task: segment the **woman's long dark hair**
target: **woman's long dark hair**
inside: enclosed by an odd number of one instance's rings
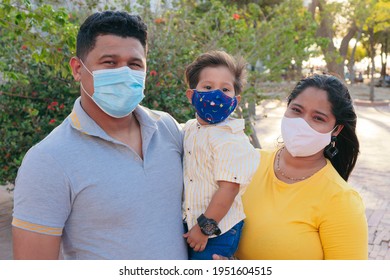
[[[345,125],[337,137],[336,146],[338,150],[338,154],[332,158],[329,158],[325,152],[324,156],[329,159],[334,167],[343,179],[347,181],[356,163],[359,152],[359,142],[356,133],[356,126],[357,118],[348,89],[344,83],[335,76],[325,74],[321,75],[316,74],[305,78],[299,81],[288,98],[288,104],[300,94],[304,89],[311,87],[317,88],[326,91],[328,96],[328,100],[331,104],[332,112],[336,119],[336,125]]]

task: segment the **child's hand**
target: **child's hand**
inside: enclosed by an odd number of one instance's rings
[[[184,238],[187,238],[187,242],[191,248],[195,251],[200,252],[204,250],[207,244],[208,240],[208,236],[202,233],[198,224],[197,224],[191,228],[191,230],[183,235]]]

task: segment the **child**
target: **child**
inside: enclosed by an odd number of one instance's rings
[[[233,256],[237,248],[245,216],[241,200],[241,196],[258,166],[260,159],[259,152],[254,149],[244,131],[245,123],[244,119],[234,119],[229,116],[234,110],[239,102],[243,86],[245,73],[245,63],[236,60],[224,51],[214,51],[201,55],[185,69],[185,80],[189,88],[186,92],[187,97],[196,110],[196,119],[189,120],[184,127],[184,184],[183,219],[189,231],[184,234],[189,246],[189,259],[212,259],[212,254],[218,254],[229,258]]]

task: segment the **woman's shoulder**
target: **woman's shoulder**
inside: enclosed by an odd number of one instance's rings
[[[256,148],[255,151],[259,153],[259,158],[257,159],[261,162],[259,164],[252,180],[252,184],[258,184],[259,182],[264,180],[264,176],[270,173],[272,169],[274,156],[277,150],[259,149]]]
[[[361,200],[361,197],[359,193],[349,182],[345,181],[333,167],[330,163],[329,168],[326,173],[326,177],[328,181],[327,186],[326,186],[329,192],[331,199],[344,197],[345,198],[349,197],[353,199],[356,199]]]
[[[265,156],[266,157],[272,156],[276,151],[273,149],[259,149],[261,155]]]
[[[261,160],[261,162],[263,162],[267,163],[273,159],[274,155],[276,152],[276,150],[268,149],[259,149]]]

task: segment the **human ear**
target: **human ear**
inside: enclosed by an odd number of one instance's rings
[[[69,64],[71,68],[73,77],[74,77],[75,81],[80,81],[81,79],[81,66],[82,66],[79,60],[80,59],[76,57],[72,57]]]
[[[235,96],[237,100],[237,104],[239,104],[241,100],[241,95],[236,95],[238,96]]]
[[[192,98],[194,91],[191,89],[187,89],[186,92],[187,99],[188,99],[191,104],[192,104]]]
[[[338,136],[338,135],[342,130],[344,127],[345,126],[340,124],[335,126],[338,128],[332,133],[332,136]]]

